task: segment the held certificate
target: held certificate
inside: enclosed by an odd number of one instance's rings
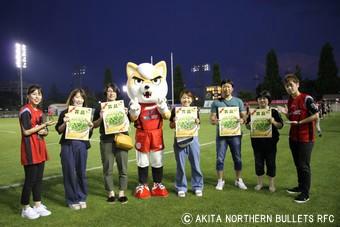
[[[252,111],[251,110],[250,135],[253,138],[271,138],[272,136],[272,129],[271,118],[272,118],[270,109],[256,109]]]
[[[129,121],[127,116],[125,112],[125,109],[123,100],[116,100],[118,101],[102,102],[101,105],[101,109],[103,112],[103,120],[105,132],[105,134],[110,134],[128,131],[129,127]]]
[[[177,107],[175,108],[176,116],[176,129],[175,133],[177,138],[180,137],[190,137],[197,136],[198,134],[198,125],[197,125],[195,120],[196,120],[198,115],[197,112],[197,107]]]
[[[239,120],[240,118],[239,107],[219,107],[218,109],[219,123],[219,136],[232,136],[241,135],[241,126]]]
[[[88,124],[91,122],[92,116],[92,108],[69,106],[68,108],[68,112],[67,114],[69,118],[69,120],[66,124],[66,130],[65,137],[66,139],[85,140],[89,140],[89,134],[90,128]]]

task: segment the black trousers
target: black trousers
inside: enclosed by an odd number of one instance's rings
[[[261,176],[264,175],[265,171],[265,165],[267,169],[267,175],[271,177],[275,177],[276,173],[276,161],[277,145],[278,139],[258,138],[252,138],[251,141],[252,147],[253,147],[255,163],[255,171],[257,176]]]
[[[298,186],[302,193],[309,196],[309,192],[311,183],[311,169],[310,167],[311,155],[314,143],[313,142],[303,143],[290,140],[289,143],[292,154],[296,168],[297,172],[298,182]]]
[[[22,191],[21,200],[21,204],[24,205],[29,205],[31,191],[33,195],[33,201],[41,201],[42,180],[43,177],[44,167],[45,162],[41,162],[43,163],[29,165],[25,165],[24,168],[25,175],[25,179]]]

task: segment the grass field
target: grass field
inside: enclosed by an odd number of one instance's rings
[[[204,176],[204,194],[201,199],[189,193],[186,198],[178,198],[174,190],[175,169],[175,161],[172,149],[173,134],[166,121],[164,129],[166,149],[164,173],[164,183],[171,192],[169,198],[154,198],[144,201],[135,199],[132,195],[137,182],[135,154],[132,149],[129,154],[129,202],[124,205],[117,203],[113,205],[106,204],[106,195],[104,190],[99,150],[99,137],[97,129],[92,139],[92,147],[89,151],[88,164],[88,181],[89,185],[88,208],[80,211],[73,211],[66,207],[64,200],[64,195],[59,154],[60,150],[59,137],[52,127],[47,141],[50,159],[46,164],[44,175],[46,179],[43,184],[43,201],[53,213],[47,217],[43,217],[33,221],[21,218],[20,196],[22,187],[18,184],[22,183],[24,174],[20,161],[20,133],[17,119],[0,119],[0,226],[21,226],[25,225],[36,226],[177,226],[183,226],[181,218],[186,213],[190,213],[194,219],[190,226],[210,226],[215,225],[226,226],[296,226],[340,226],[340,195],[339,191],[340,179],[338,175],[340,168],[340,113],[334,113],[321,121],[323,132],[323,137],[317,138],[312,155],[312,175],[311,200],[305,204],[296,204],[291,196],[286,193],[285,189],[296,185],[296,172],[288,146],[288,124],[283,127],[278,147],[277,162],[277,175],[276,180],[277,192],[271,193],[266,189],[258,192],[253,189],[256,184],[253,156],[248,130],[243,130],[244,134],[242,142],[243,178],[248,187],[248,191],[241,191],[233,186],[234,176],[233,165],[228,151],[225,165],[226,185],[223,191],[215,191],[216,178],[215,169],[215,128],[208,123],[208,115],[202,115],[202,123],[200,131],[201,155],[201,166]],[[272,220],[265,224],[260,224],[260,219],[246,221],[247,215],[265,215]],[[318,215],[330,215],[336,219],[332,223],[327,218],[325,223],[321,223]],[[235,222],[226,221],[226,217],[235,218],[240,214],[243,219]],[[187,175],[190,180],[190,169],[187,167]]]

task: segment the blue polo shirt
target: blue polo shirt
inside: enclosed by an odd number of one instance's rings
[[[239,112],[245,111],[244,105],[242,100],[236,97],[233,97],[229,100],[223,99],[219,99],[214,101],[211,106],[211,113],[215,113],[217,114],[217,118],[219,119],[218,110],[219,107],[239,107]],[[219,125],[218,123],[216,128],[217,136],[218,136],[219,129]]]
[[[221,107],[239,107],[239,111],[240,113],[244,111],[245,111],[244,104],[242,100],[236,97],[232,97],[230,100],[223,99],[219,99],[214,101],[211,106],[211,113],[217,113],[217,119],[218,117],[218,108]]]

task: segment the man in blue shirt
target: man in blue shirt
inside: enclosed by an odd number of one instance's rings
[[[234,86],[232,80],[223,80],[221,83],[222,92],[221,96],[223,96],[218,100],[216,100],[212,103],[211,110],[210,120],[212,125],[217,125],[216,140],[216,168],[218,180],[216,188],[218,190],[223,190],[224,184],[225,184],[224,177],[224,163],[226,152],[229,145],[232,156],[234,164],[234,168],[236,177],[235,182],[235,186],[245,191],[247,188],[243,181],[241,177],[242,166],[241,153],[241,135],[233,136],[220,136],[218,122],[219,124],[218,107],[239,107],[240,118],[239,120],[241,124],[246,123],[246,113],[243,102],[241,99],[232,96]]]

